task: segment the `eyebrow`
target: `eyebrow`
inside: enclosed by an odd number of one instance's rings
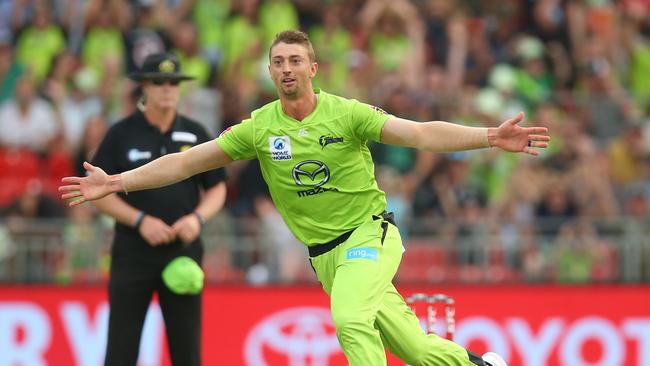
[[[302,56],[297,54],[293,55],[290,55],[286,58],[302,58]],[[284,57],[280,55],[275,55],[277,56],[273,56],[272,59],[284,59]]]

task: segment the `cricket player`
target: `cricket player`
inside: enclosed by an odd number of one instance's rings
[[[375,178],[372,158],[366,143],[370,140],[436,152],[445,152],[495,147],[508,151],[538,155],[538,148],[546,148],[550,139],[546,128],[518,126],[524,117],[522,112],[494,128],[475,128],[439,121],[421,123],[399,118],[367,104],[333,95],[311,87],[318,68],[312,46],[306,34],[299,31],[284,31],[276,36],[269,50],[269,73],[275,84],[280,99],[253,111],[251,117],[225,131],[216,140],[198,145],[184,152],[166,155],[138,168],[114,175],[107,175],[101,168],[85,163],[89,176],[63,178],[64,185],[59,188],[63,199],[69,199],[72,206],[116,192],[129,192],[165,186],[202,172],[224,166],[235,160],[258,159],[275,204],[295,236],[308,246],[311,262],[324,289],[330,298],[331,312],[339,341],[350,366],[382,366],[386,364],[384,347],[408,364],[447,366],[474,365],[507,366],[502,358],[491,352],[480,357],[441,337],[425,334],[416,317],[392,284],[404,250],[399,232],[386,208],[385,194],[379,189]]]

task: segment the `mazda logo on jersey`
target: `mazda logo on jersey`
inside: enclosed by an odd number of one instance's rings
[[[292,171],[292,175],[296,184],[300,186],[308,186],[319,187],[325,184],[330,178],[330,172],[328,167],[323,162],[316,160],[306,160],[295,165]]]
[[[336,187],[327,188],[322,186],[330,180],[330,170],[323,162],[316,160],[307,160],[299,163],[293,168],[292,173],[295,183],[299,186],[306,186],[311,187],[305,190],[297,191],[298,196],[302,198],[311,196],[331,191],[339,191]]]

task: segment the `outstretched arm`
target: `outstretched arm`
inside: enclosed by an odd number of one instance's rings
[[[504,121],[499,127],[491,128],[469,127],[441,121],[420,123],[395,117],[390,118],[384,125],[381,135],[381,143],[410,147],[433,152],[447,152],[476,149],[490,147],[498,147],[506,151],[515,152],[522,152],[533,155],[540,154],[535,148],[546,148],[551,138],[547,135],[548,129],[544,127],[522,127],[518,125],[524,119],[524,115],[521,111],[514,118]]]
[[[89,173],[87,177],[65,177],[61,181],[69,184],[58,187],[63,199],[70,200],[69,206],[73,206],[87,201],[99,199],[109,194],[122,191],[127,192],[142,190],[170,185],[202,172],[224,166],[233,160],[221,149],[215,141],[211,140],[183,152],[166,155],[135,169],[109,176],[100,168],[85,162],[84,166]]]

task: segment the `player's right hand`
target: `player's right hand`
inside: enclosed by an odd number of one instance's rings
[[[112,193],[109,186],[109,176],[100,168],[94,166],[85,161],[83,165],[88,172],[88,176],[84,177],[65,177],[60,180],[68,185],[61,185],[58,189],[61,194],[61,198],[68,201],[68,206],[74,206],[84,202],[102,198]]]
[[[140,234],[150,246],[157,246],[167,244],[175,240],[174,230],[159,218],[148,215],[145,215],[138,229]]]

